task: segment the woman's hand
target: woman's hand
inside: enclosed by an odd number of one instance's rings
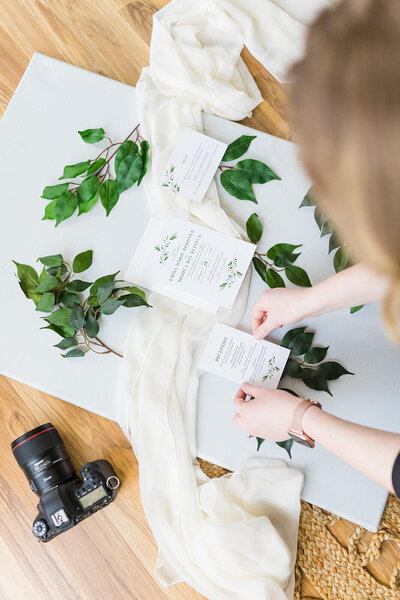
[[[253,334],[256,339],[262,339],[268,335],[272,330],[283,325],[291,324],[299,321],[308,316],[311,316],[310,312],[311,306],[310,297],[312,288],[298,289],[274,288],[263,293],[253,308],[252,317],[252,326]]]
[[[233,418],[233,423],[252,435],[273,441],[282,441],[288,439],[288,430],[291,424],[294,411],[297,406],[302,400],[302,398],[297,397],[283,390],[272,390],[257,386],[244,382],[234,398],[234,406],[236,413]],[[253,398],[246,402],[245,399],[247,394]]]

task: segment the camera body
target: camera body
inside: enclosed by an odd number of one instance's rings
[[[32,430],[12,442],[12,450],[17,461],[28,479],[31,489],[39,496],[38,513],[33,523],[32,530],[37,540],[43,542],[49,541],[61,533],[69,529],[101,508],[106,506],[115,499],[121,482],[111,464],[105,460],[96,460],[85,464],[81,469],[81,477],[78,476],[72,464],[58,431],[50,422]]]

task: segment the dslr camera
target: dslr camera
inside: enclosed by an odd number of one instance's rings
[[[39,497],[38,514],[33,523],[32,530],[38,542],[48,542],[56,536],[69,529],[101,508],[105,507],[114,500],[120,485],[120,481],[111,464],[105,460],[98,460],[86,463],[81,469],[81,477],[78,476],[57,430],[50,422],[32,429],[12,442],[11,447],[14,456],[29,482],[32,491]]]

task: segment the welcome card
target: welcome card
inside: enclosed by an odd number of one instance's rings
[[[276,389],[290,353],[290,350],[279,345],[263,340],[258,341],[251,335],[218,322],[212,331],[201,358],[199,368],[239,384],[247,382],[273,389]]]
[[[125,279],[159,293],[215,314],[219,307],[231,308],[235,300],[255,251],[255,245],[249,243],[175,217],[164,220],[151,217],[125,275]]]
[[[189,128],[184,127],[164,169],[159,184],[175,193],[179,194],[190,200],[201,203],[228,145],[213,138]]]

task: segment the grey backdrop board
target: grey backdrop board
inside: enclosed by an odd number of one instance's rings
[[[0,123],[0,158],[3,170],[2,218],[0,224],[0,313],[2,337],[0,348],[0,372],[58,397],[111,419],[116,420],[116,390],[120,361],[118,357],[89,354],[83,359],[63,360],[53,345],[60,339],[52,332],[40,330],[40,315],[20,291],[11,259],[32,264],[38,256],[60,252],[67,258],[89,248],[94,249],[94,265],[81,278],[91,280],[101,275],[126,269],[149,217],[149,212],[143,187],[135,187],[124,193],[107,219],[100,201],[89,214],[71,218],[56,228],[48,221],[41,221],[46,201],[40,198],[44,185],[56,184],[64,165],[95,157],[104,142],[92,146],[84,144],[76,132],[85,128],[102,126],[114,141],[122,141],[139,121],[134,88],[36,53]],[[325,393],[308,390],[300,381],[287,379],[284,384],[301,394],[320,400],[326,410],[344,418],[387,430],[400,431],[398,371],[399,351],[383,334],[378,308],[370,305],[357,314],[341,311],[303,322],[316,331],[315,344],[330,346],[327,358],[340,360],[355,376],[345,376],[331,384],[333,399]],[[296,146],[288,142],[214,116],[204,115],[205,133],[228,143],[243,134],[256,136],[246,157],[266,161],[283,179],[254,187],[259,205],[231,198],[218,184],[224,209],[243,225],[252,212],[257,212],[264,224],[264,233],[259,248],[266,250],[276,242],[303,243],[299,265],[307,269],[313,284],[333,274],[332,255],[328,255],[328,237],[320,238],[311,208],[297,208],[310,184],[298,162]],[[317,446],[313,451],[295,444],[291,464],[306,473],[303,498],[373,530],[377,527],[387,496],[387,492]],[[208,374],[202,374],[199,385],[197,431],[199,456],[233,470],[250,456],[286,457],[285,451],[266,441],[257,454],[255,441],[232,425],[232,398],[238,386]],[[133,319],[140,318],[142,309],[121,309],[113,315],[102,318],[101,335],[105,342],[122,352],[128,329]],[[249,332],[251,308],[266,286],[260,278],[253,274],[247,308],[239,327]],[[288,327],[270,336],[271,341],[279,341]]]

